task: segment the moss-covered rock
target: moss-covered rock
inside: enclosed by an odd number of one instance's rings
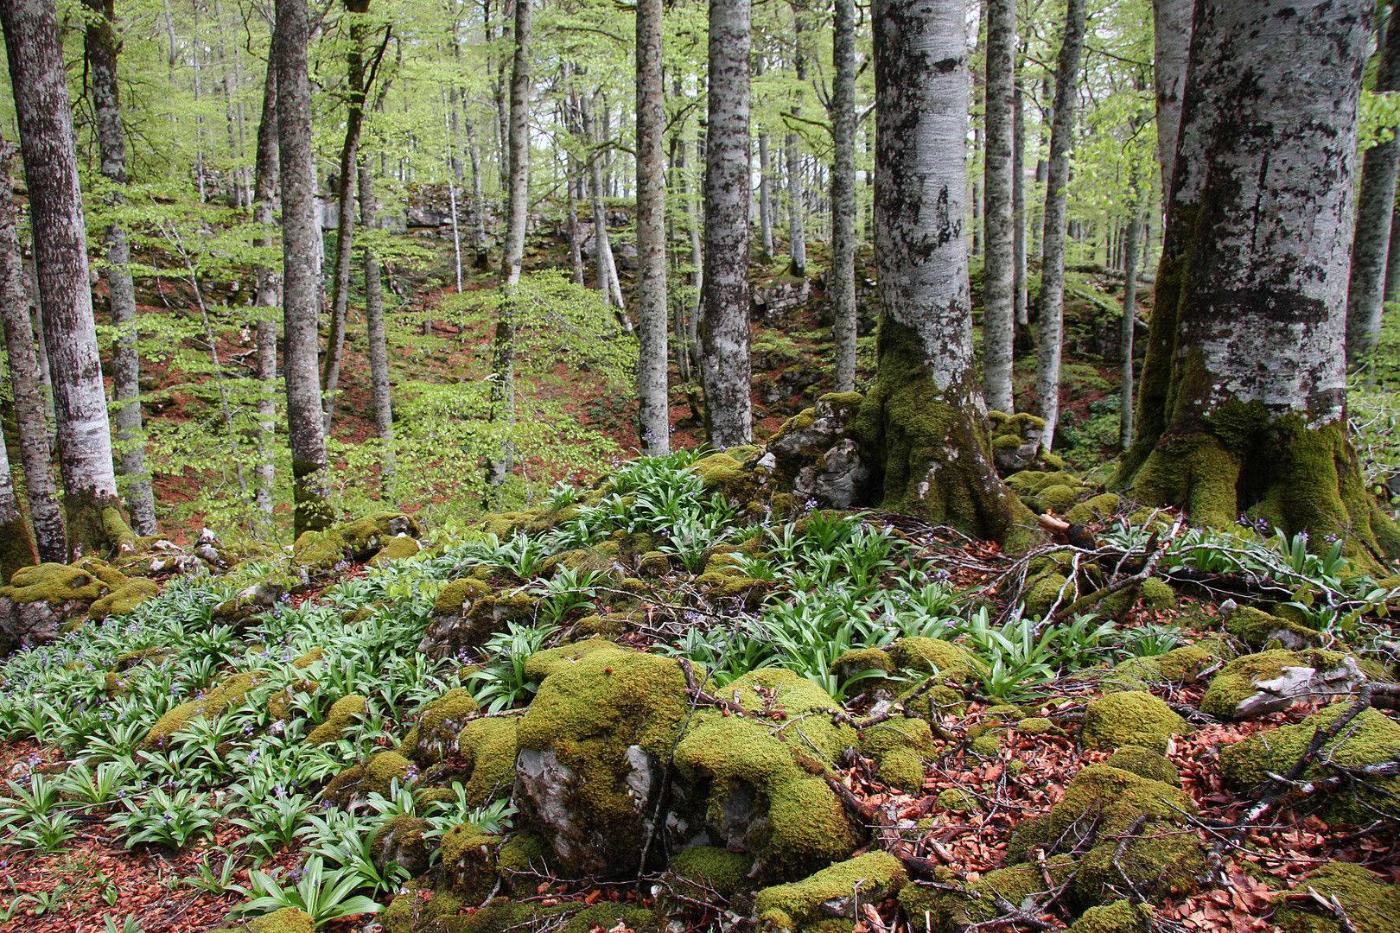
[[[517,799],[525,824],[536,828],[551,844],[563,870],[620,875],[636,871],[662,782],[662,772],[689,712],[684,674],[676,660],[613,646],[598,646],[571,659],[559,655],[553,660],[535,698],[518,724]]]
[[[1047,813],[1024,820],[1014,831],[1008,850],[1008,859],[1015,860],[1026,859],[1035,848],[1057,844],[1068,850],[1083,841],[1083,836],[1092,831],[1101,839],[1125,833],[1140,816],[1154,822],[1179,823],[1188,815],[1196,812],[1190,797],[1179,788],[1126,771],[1104,765],[1091,765],[1078,772],[1068,785],[1061,800]]]
[[[416,539],[405,534],[392,537],[386,540],[379,549],[369,561],[369,565],[378,566],[394,561],[411,558],[419,554],[423,548]]]
[[[1354,658],[1337,652],[1315,649],[1292,651],[1277,649],[1244,656],[1229,662],[1213,677],[1201,702],[1201,710],[1209,715],[1229,719],[1242,719],[1284,709],[1297,700],[1318,695],[1327,696],[1346,692],[1358,686],[1365,678]]]
[[[496,852],[496,870],[502,881],[511,892],[520,895],[535,892],[540,875],[546,875],[550,872],[549,847],[538,835],[528,832],[517,832],[503,842]]]
[[[1166,750],[1171,738],[1189,731],[1189,727],[1183,718],[1170,709],[1164,701],[1145,691],[1123,691],[1108,694],[1089,703],[1086,707],[1082,739],[1087,748],[1108,749],[1131,745],[1162,752]]]
[[[750,884],[748,876],[752,866],[752,856],[713,846],[699,845],[684,849],[672,857],[668,870],[668,880],[686,883],[705,892],[712,891],[726,898],[732,898],[748,888]]]
[[[654,550],[644,553],[638,561],[637,570],[639,575],[645,578],[661,577],[670,572],[671,564],[669,556],[663,552]]]
[[[471,928],[486,933],[486,926],[472,926],[473,918],[463,914],[467,904],[459,895],[447,890],[436,890],[419,882],[410,882],[376,918],[387,933],[465,933]],[[477,913],[478,917],[489,912],[489,908]]]
[[[1312,889],[1325,898],[1334,899],[1341,905],[1356,933],[1389,933],[1395,929],[1400,913],[1400,886],[1385,882],[1360,865],[1343,862],[1332,862],[1316,870],[1297,886],[1300,893]],[[1286,933],[1341,933],[1341,927],[1336,918],[1315,902],[1301,898],[1279,905],[1273,920]]]
[[[180,731],[197,718],[218,716],[241,702],[257,683],[258,675],[253,672],[244,672],[229,676],[194,699],[177,705],[159,718],[152,726],[143,740],[142,747],[148,749],[163,747],[174,734]]]
[[[397,512],[382,512],[353,521],[323,529],[303,532],[293,545],[293,564],[312,572],[329,570],[342,560],[365,561],[375,555],[391,538],[401,535],[417,535],[417,527],[412,518]]]
[[[982,808],[981,800],[975,795],[964,788],[947,788],[939,793],[936,800],[941,808],[955,812],[964,813],[979,812]]]
[[[103,596],[99,597],[89,606],[88,615],[94,621],[100,621],[110,616],[124,615],[131,612],[142,603],[158,595],[159,587],[155,581],[144,578],[130,578]]]
[[[923,719],[900,716],[862,730],[859,747],[862,754],[876,760],[876,776],[889,786],[912,793],[918,792],[923,785],[925,759],[933,754],[933,737],[929,724]]]
[[[1099,841],[1081,859],[1072,886],[1073,899],[1082,905],[1101,904],[1140,894],[1153,898],[1177,897],[1195,892],[1206,869],[1205,853],[1200,840],[1194,833],[1170,822],[1150,820],[1145,822],[1132,839],[1106,838],[1100,831]]]
[[[1167,784],[1180,787],[1180,776],[1174,764],[1162,754],[1149,749],[1131,745],[1127,745],[1114,752],[1104,763],[1107,767],[1112,767]]]
[[[400,745],[399,752],[423,765],[435,763],[455,749],[459,734],[471,716],[479,710],[479,706],[466,689],[458,687],[452,689],[424,706],[414,727],[409,731]]]
[[[1300,624],[1275,616],[1253,607],[1239,606],[1224,617],[1225,627],[1229,633],[1251,648],[1257,650],[1280,648],[1293,650],[1306,648],[1317,644],[1320,639],[1319,633]]]
[[[1103,687],[1113,690],[1143,690],[1158,684],[1188,685],[1195,683],[1203,673],[1232,658],[1235,652],[1226,639],[1209,638],[1177,648],[1158,656],[1130,658],[1116,665],[1104,678]]]
[[[468,803],[474,806],[483,806],[493,800],[508,796],[515,780],[515,763],[517,748],[518,718],[475,718],[459,732],[457,747],[461,761],[467,773],[465,787]]]
[[[1090,908],[1069,926],[1070,933],[1147,933],[1151,930],[1155,912],[1152,906],[1123,899],[1104,905]]]
[[[496,853],[502,841],[500,836],[485,831],[471,823],[464,823],[450,828],[442,837],[440,847],[439,872],[454,892],[471,904],[478,904],[488,896],[497,885]]]
[[[1221,751],[1220,768],[1229,786],[1245,791],[1263,783],[1270,773],[1287,774],[1302,757],[1318,730],[1326,730],[1350,708],[1348,703],[1338,703],[1295,724],[1258,733]],[[1365,709],[1331,740],[1302,775],[1308,779],[1322,778],[1337,773],[1324,762],[1341,767],[1361,767],[1400,758],[1400,725],[1379,710]],[[1375,778],[1321,796],[1319,801],[1324,815],[1333,822],[1363,823],[1379,817],[1400,818],[1400,777]]]
[[[351,694],[336,700],[331,706],[324,721],[311,730],[307,735],[305,740],[307,744],[316,745],[337,741],[354,720],[364,714],[367,704],[365,698],[357,695]]]
[[[888,649],[888,656],[896,670],[938,675],[942,681],[958,683],[965,680],[982,669],[982,662],[964,647],[945,640],[916,636],[908,636],[897,641]]]
[[[1039,866],[1019,865],[991,871],[977,881],[964,885],[963,891],[950,891],[944,886],[938,888],[926,887],[912,882],[904,886],[899,895],[900,905],[914,930],[931,930],[935,933],[953,933],[973,924],[990,921],[1007,914],[1006,905],[1018,908],[1029,899],[1044,894],[1049,887]],[[1069,879],[1075,867],[1072,859],[1062,854],[1046,859],[1045,869],[1054,885],[1063,884]]]
[[[428,870],[432,846],[424,834],[430,827],[426,819],[406,814],[401,814],[385,821],[376,829],[371,839],[371,852],[376,866],[383,872],[395,865],[400,866],[411,875],[418,876]]]
[[[759,874],[769,880],[793,880],[850,854],[861,834],[823,777],[843,748],[857,744],[853,729],[833,722],[829,714],[840,706],[820,688],[784,669],[759,669],[741,677],[727,687],[724,693],[757,716],[735,716],[707,710],[698,712],[675,754],[676,767],[686,784],[704,796],[703,822],[713,839],[734,850],[748,852],[756,858]]]
[[[1096,495],[1069,508],[1064,514],[1064,519],[1073,524],[1087,524],[1104,521],[1113,516],[1119,507],[1121,500],[1117,494],[1109,492]]]
[[[758,916],[760,930],[797,930],[807,928],[812,922],[833,917],[860,919],[856,908],[863,903],[877,903],[897,893],[907,881],[907,875],[900,861],[886,852],[876,851],[834,864],[800,881],[762,889],[755,898],[755,912]]]

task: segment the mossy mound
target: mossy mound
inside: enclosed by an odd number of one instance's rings
[[[178,705],[160,717],[152,726],[143,740],[142,747],[148,749],[162,747],[172,735],[180,731],[197,718],[216,717],[241,702],[257,683],[258,675],[252,672],[244,672],[229,676],[196,698]]]
[[[415,770],[414,763],[396,751],[384,751],[374,754],[362,763],[351,766],[331,779],[321,793],[322,798],[336,805],[345,805],[355,798],[372,793],[388,795],[395,781],[401,786],[408,783]]]
[[[1230,786],[1243,791],[1262,784],[1270,773],[1287,774],[1301,758],[1318,730],[1326,730],[1349,709],[1350,703],[1337,703],[1291,726],[1283,726],[1256,734],[1221,751],[1220,770]],[[1341,767],[1361,767],[1400,758],[1400,724],[1376,709],[1365,709],[1344,728],[1338,736],[1333,737],[1303,774],[1304,779],[1319,779],[1337,773],[1323,761]],[[1321,813],[1330,821],[1364,824],[1376,818],[1400,818],[1400,777],[1370,779],[1320,796]]]
[[[1395,929],[1400,913],[1400,886],[1381,881],[1376,875],[1359,865],[1343,862],[1332,862],[1316,870],[1298,885],[1298,891],[1314,890],[1325,898],[1334,899],[1341,905],[1356,933],[1389,933]],[[1275,913],[1274,922],[1287,933],[1341,933],[1341,927],[1335,917],[1313,902],[1300,899],[1282,904]]]
[[[1162,655],[1130,658],[1117,664],[1104,678],[1103,685],[1106,689],[1121,690],[1143,690],[1158,684],[1188,685],[1196,682],[1204,672],[1233,657],[1234,652],[1226,639],[1208,638],[1192,644],[1173,649]]]
[[[1144,933],[1152,929],[1154,913],[1152,906],[1123,899],[1104,905],[1090,908],[1069,926],[1070,933]]]
[[[912,793],[918,792],[923,785],[925,759],[933,754],[933,737],[929,724],[923,719],[903,717],[896,717],[862,731],[859,748],[862,754],[874,759],[877,763],[876,776],[889,786]]]
[[[357,695],[351,694],[336,700],[331,706],[324,721],[311,730],[305,738],[306,744],[317,745],[337,741],[354,720],[365,713],[367,705],[365,698]]]
[[[458,735],[457,750],[467,774],[465,787],[468,803],[473,806],[482,806],[497,798],[508,796],[515,780],[515,765],[519,720],[515,718],[480,718],[469,722]]]
[[[0,595],[19,604],[43,602],[57,606],[74,602],[90,603],[103,595],[114,585],[96,571],[100,561],[94,561],[86,568],[75,564],[42,563],[32,566],[21,567],[13,573],[9,585],[0,588]],[[128,578],[113,569],[118,578],[115,585],[127,582]]]
[[[1317,644],[1320,639],[1319,633],[1302,625],[1262,611],[1256,608],[1239,606],[1224,617],[1226,631],[1251,648],[1257,650],[1280,648],[1294,650],[1306,648]]]
[[[389,538],[369,560],[369,565],[378,566],[394,561],[411,558],[419,554],[423,548],[416,539],[405,534]]]
[[[475,918],[463,915],[466,905],[460,896],[446,890],[435,890],[419,882],[412,882],[377,915],[377,919],[387,933],[464,933]],[[477,918],[488,912],[484,910],[477,913]],[[477,926],[473,929],[485,931],[485,927]]]
[[[313,918],[302,910],[291,907],[285,907],[234,926],[220,928],[210,933],[313,933],[315,926]]]
[[[1215,717],[1230,719],[1245,718],[1283,709],[1300,699],[1315,695],[1331,695],[1344,692],[1359,684],[1364,677],[1353,659],[1341,653],[1317,649],[1294,651],[1277,649],[1243,656],[1230,661],[1212,678],[1200,706],[1202,711]]]
[[[896,670],[938,675],[943,681],[962,682],[982,669],[982,662],[964,647],[945,640],[910,635],[897,641],[888,649],[888,655]]]
[[[1078,772],[1066,788],[1064,796],[1049,812],[1023,821],[1014,831],[1008,850],[1008,859],[1016,860],[1026,859],[1035,848],[1057,844],[1064,848],[1073,848],[1091,828],[1100,839],[1125,833],[1139,817],[1175,824],[1196,811],[1192,800],[1179,788],[1126,771],[1104,765],[1091,765]]]
[[[1072,886],[1073,900],[1082,905],[1102,904],[1139,894],[1154,898],[1183,896],[1195,891],[1206,868],[1204,849],[1195,833],[1168,822],[1148,820],[1126,844],[1120,838],[1104,838],[1101,830],[1097,843],[1081,859]]]
[[[479,706],[466,689],[458,687],[452,689],[423,707],[416,724],[410,730],[400,745],[398,752],[424,765],[436,763],[456,748],[458,736],[470,717],[479,710]]]
[[[398,512],[383,512],[324,529],[303,532],[294,543],[292,560],[295,565],[313,572],[329,570],[342,561],[360,562],[370,559],[394,537],[402,535],[415,536],[419,530],[411,517]]]
[[[1121,503],[1120,496],[1110,492],[1096,495],[1069,508],[1064,514],[1064,519],[1073,524],[1087,524],[1106,521],[1116,513]]]
[[[537,695],[518,724],[517,799],[525,824],[536,827],[551,844],[563,870],[615,875],[636,871],[660,789],[663,763],[669,759],[689,710],[685,677],[677,661],[602,643],[571,660],[559,655],[543,679]]]
[[[750,883],[748,877],[752,864],[752,858],[744,853],[732,852],[720,847],[700,845],[684,849],[672,857],[668,870],[668,879],[673,883],[687,883],[706,892],[712,891],[726,898],[732,898],[747,889]]]
[[[400,866],[414,876],[424,873],[429,867],[432,846],[424,834],[430,827],[426,820],[412,815],[401,814],[385,821],[375,830],[371,840],[371,852],[376,866],[383,872],[394,865]]]
[[[786,670],[758,669],[738,679],[724,690],[753,716],[724,715],[718,711],[701,710],[674,755],[678,771],[703,807],[703,822],[712,838],[732,849],[754,855],[760,876],[773,881],[793,880],[846,856],[857,846],[861,833],[823,777],[841,750],[857,743],[853,729],[833,723],[829,713],[839,706],[820,688]]]
[[[535,681],[542,681],[553,673],[571,669],[592,654],[599,652],[607,653],[623,650],[614,642],[601,638],[592,638],[533,653],[526,661],[524,670],[527,677]]]
[[[1171,738],[1189,731],[1186,721],[1172,710],[1164,701],[1145,691],[1123,691],[1108,694],[1090,702],[1086,708],[1082,739],[1087,748],[1108,749],[1131,745],[1162,752],[1166,750]]]
[[[897,893],[907,881],[907,875],[901,861],[886,852],[876,851],[834,864],[800,881],[763,889],[755,896],[755,909],[761,930],[804,930],[814,921],[838,917],[854,920],[861,918],[857,911],[859,904],[879,902]]]
[[[1180,776],[1174,764],[1162,754],[1145,748],[1129,745],[1121,748],[1104,761],[1105,765],[1174,786],[1180,786]]]
[[[89,619],[100,621],[112,616],[124,615],[131,612],[142,603],[158,595],[159,587],[155,581],[144,578],[131,578],[92,602],[88,610]]]
[[[473,824],[467,823],[452,827],[442,837],[440,846],[439,873],[453,891],[469,903],[478,904],[491,894],[497,883],[496,853],[502,841],[500,836],[485,831]]]
[[[931,930],[935,933],[954,933],[971,925],[991,921],[1006,914],[1005,905],[1018,908],[1029,899],[1047,892],[1047,883],[1039,866],[1019,865],[991,871],[979,880],[965,885],[961,892],[922,886],[916,883],[905,884],[899,895],[900,905],[914,930]],[[1062,854],[1046,859],[1045,870],[1054,884],[1059,885],[1069,879],[1075,867],[1072,859]]]
[[[963,788],[947,788],[939,793],[936,799],[938,804],[941,808],[955,812],[964,813],[979,812],[982,808],[981,800],[975,795]]]

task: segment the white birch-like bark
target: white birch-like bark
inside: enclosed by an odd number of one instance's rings
[[[395,470],[394,434],[389,360],[386,335],[380,260],[374,250],[367,247],[364,251],[364,267],[366,302],[366,321],[374,417],[377,436],[383,444],[381,459],[381,486],[387,489]],[[362,160],[358,168],[358,187],[362,227],[367,231],[372,230],[376,223],[377,207],[373,187],[372,175],[366,161]]]
[[[786,181],[788,198],[790,270],[792,275],[800,278],[806,275],[806,239],[804,223],[805,199],[802,174],[802,161],[799,136],[794,132],[789,132],[784,138],[784,155],[786,162]],[[804,21],[801,5],[794,5],[794,73],[799,84],[806,80],[806,59],[803,44]],[[793,101],[792,111],[794,115],[801,115],[800,97]]]
[[[651,456],[669,453],[668,326],[665,210],[666,196],[663,152],[665,122],[662,63],[662,0],[638,0],[636,14],[636,103],[637,205],[636,232],[639,261],[638,289],[639,337],[638,385],[640,407],[639,425],[643,451]]]
[[[1177,141],[1180,125],[1196,0],[1153,0],[1154,72],[1157,124],[1157,153],[1164,194],[1171,191]]]
[[[64,486],[69,545],[73,551],[119,547],[125,543],[114,472],[110,432],[89,283],[85,222],[82,207],[70,101],[55,8],[51,0],[13,0],[0,5],[29,195],[40,302],[43,308],[44,334],[53,381],[60,465]]]
[[[832,219],[831,245],[832,259],[828,287],[831,295],[836,362],[835,367],[835,387],[837,391],[852,391],[855,387],[857,316],[855,285],[855,187],[856,183],[855,154],[856,13],[854,0],[835,0],[833,19],[833,59],[834,71],[831,111],[834,151],[834,161],[831,179]]]
[[[750,0],[710,0],[708,49],[709,71],[708,115],[705,150],[704,207],[704,261],[701,334],[706,413],[710,443],[719,450],[749,443],[752,437],[751,374],[749,348],[750,285],[749,281],[750,129]]]
[[[986,5],[987,27],[985,86],[984,222],[985,230],[983,359],[985,398],[990,408],[1009,413],[1013,411],[1012,372],[1015,317],[1014,296],[1015,276],[1013,186],[1013,136],[1012,111],[1015,82],[1014,59],[1016,0],[988,0]]]
[[[258,421],[258,460],[255,472],[255,504],[265,529],[271,528],[275,502],[275,468],[277,369],[277,324],[270,311],[281,306],[281,279],[277,269],[269,263],[256,269],[256,303],[260,309],[255,335],[259,395],[257,403]],[[255,221],[270,232],[259,238],[258,245],[266,249],[278,246],[276,216],[280,204],[277,111],[276,57],[271,55],[265,77],[262,108],[257,137],[257,149],[255,157],[253,202]]]

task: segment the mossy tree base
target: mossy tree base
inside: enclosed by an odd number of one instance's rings
[[[870,484],[862,499],[936,523],[952,525],[967,534],[1024,546],[1034,534],[1035,518],[1000,478],[995,468],[986,421],[963,385],[940,386],[924,360],[918,337],[908,328],[888,318],[880,323],[878,376],[853,419],[851,430],[870,469]]]
[[[1136,497],[1146,503],[1181,507],[1198,524],[1221,528],[1230,526],[1242,515],[1263,520],[1290,536],[1305,531],[1320,548],[1331,535],[1345,539],[1348,553],[1368,564],[1400,555],[1400,531],[1365,487],[1356,456],[1349,442],[1344,420],[1312,428],[1300,414],[1270,416],[1261,404],[1235,404],[1219,408],[1198,431],[1170,431],[1162,436],[1134,476],[1126,477]]]
[[[70,556],[76,558],[85,555],[108,555],[135,549],[136,537],[127,521],[117,498],[92,491],[78,493],[65,493],[64,507]]]

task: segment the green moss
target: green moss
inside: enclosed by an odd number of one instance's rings
[[[1173,763],[1163,755],[1155,751],[1132,745],[1126,745],[1118,750],[1105,761],[1104,765],[1136,774],[1140,776],[1175,786],[1180,786],[1180,775]]]
[[[484,832],[478,826],[468,823],[452,827],[442,836],[439,862],[440,870],[455,892],[471,903],[478,903],[486,898],[497,884],[496,852],[501,842],[501,836]]]
[[[858,904],[879,902],[897,893],[908,880],[902,862],[884,851],[875,851],[830,866],[800,881],[767,888],[757,893],[754,908],[761,926],[777,929],[798,929],[837,913],[852,919],[862,919],[856,913]]]
[[[1325,730],[1349,708],[1349,703],[1338,703],[1311,716],[1296,725],[1280,727],[1256,734],[1223,750],[1220,756],[1221,771],[1228,784],[1237,789],[1244,790],[1260,785],[1270,773],[1287,773],[1302,756],[1319,729]],[[1384,762],[1400,756],[1400,725],[1378,710],[1366,709],[1324,747],[1317,759],[1342,767],[1356,767]],[[1400,776],[1369,780],[1352,788],[1344,788],[1324,796],[1322,813],[1332,822],[1363,823],[1379,817],[1400,818]],[[1324,764],[1315,762],[1303,774],[1308,779],[1327,777],[1335,772]]]
[[[1069,581],[1065,575],[1055,571],[1047,571],[1029,579],[1023,600],[1026,613],[1030,616],[1039,617],[1045,615],[1059,600],[1063,606],[1062,594],[1070,595],[1067,589]]]
[[[0,523],[0,587],[7,583],[15,571],[23,567],[34,565],[37,560],[37,553],[32,535],[28,525],[22,515],[16,514],[15,518],[7,522]]]
[[[617,653],[625,650],[615,643],[599,638],[592,638],[537,652],[528,658],[525,665],[526,676],[532,680],[541,681],[556,672],[570,669],[576,666],[584,659],[595,653]]]
[[[1035,848],[1059,843],[1062,848],[1073,848],[1084,833],[1094,829],[1097,838],[1103,839],[1125,833],[1140,816],[1155,821],[1177,823],[1196,811],[1191,798],[1178,788],[1106,765],[1091,765],[1078,772],[1066,788],[1064,796],[1048,813],[1025,820],[1014,831],[1008,850],[1008,859],[1016,860],[1026,859]]]
[[[634,933],[660,933],[663,926],[656,914],[649,909],[631,904],[601,902],[574,913],[558,928],[561,933],[591,933],[595,930],[612,930],[620,925]]]
[[[1138,594],[1139,600],[1146,608],[1154,610],[1168,610],[1176,607],[1177,603],[1176,594],[1170,584],[1156,577],[1145,579],[1138,587]]]
[[[310,745],[317,745],[337,741],[345,730],[353,721],[366,711],[366,699],[360,696],[352,694],[340,698],[332,704],[324,721],[311,730],[306,737],[305,742]]]
[[[387,933],[465,933],[471,920],[461,915],[467,906],[460,896],[446,890],[436,891],[417,882],[411,882],[376,918]],[[477,913],[478,917],[492,908]],[[485,933],[485,927],[478,927],[481,931]]]
[[[229,676],[205,692],[203,696],[178,705],[159,718],[149,730],[142,743],[143,748],[150,749],[163,746],[171,736],[180,731],[195,719],[216,717],[241,702],[257,683],[258,675],[252,672],[245,672]]]
[[[1257,684],[1278,678],[1287,667],[1311,667],[1321,672],[1338,670],[1344,667],[1345,656],[1336,652],[1314,649],[1302,651],[1290,651],[1278,649],[1251,654],[1231,660],[1213,677],[1201,702],[1200,711],[1219,718],[1234,718],[1241,703],[1259,691]]]
[[[1214,667],[1223,659],[1229,659],[1235,653],[1223,639],[1208,639],[1197,643],[1180,647],[1159,656],[1132,658],[1117,664],[1105,679],[1103,686],[1108,689],[1139,690],[1161,683],[1193,684],[1203,672]]]
[[[860,649],[850,649],[842,653],[832,664],[832,668],[841,678],[849,678],[865,671],[877,671],[883,674],[891,673],[895,668],[894,662],[887,652],[879,648],[862,648]]]
[[[1073,884],[1074,899],[1083,904],[1103,903],[1139,892],[1151,898],[1179,897],[1194,892],[1206,868],[1203,846],[1195,833],[1168,822],[1155,820],[1144,823],[1135,837],[1124,844],[1121,839],[1108,839],[1100,829],[1098,843],[1081,859]]]
[[[416,556],[423,549],[417,540],[406,535],[399,535],[388,539],[369,561],[370,565],[379,566],[397,560],[407,559]]]
[[[285,907],[250,921],[246,924],[247,933],[311,933],[316,928],[312,917],[303,911],[292,907]]]
[[[1057,734],[1061,732],[1051,719],[1043,717],[1026,717],[1016,722],[1016,729],[1023,734],[1030,735],[1036,735]]]
[[[1085,524],[1104,521],[1113,516],[1119,508],[1121,500],[1117,494],[1111,493],[1102,493],[1069,508],[1064,515],[1065,520],[1072,523]]]
[[[471,716],[479,710],[479,706],[466,689],[458,687],[450,690],[424,707],[415,726],[404,739],[399,751],[423,764],[427,764],[438,761],[454,748],[459,734]]]
[[[1070,933],[1144,933],[1152,929],[1152,923],[1155,912],[1151,906],[1124,899],[1115,901],[1106,905],[1090,908],[1069,927]]]
[[[43,563],[33,566],[21,567],[12,574],[10,585],[0,588],[0,594],[17,603],[47,602],[53,604],[59,604],[70,601],[90,602],[99,598],[108,589],[103,581],[94,574],[74,565],[50,563]]]
[[[1172,737],[1190,731],[1187,723],[1162,700],[1145,691],[1123,691],[1108,694],[1089,703],[1086,708],[1082,739],[1087,748],[1108,749],[1126,745],[1133,745],[1160,752],[1165,751]]]
[[[519,719],[499,717],[477,719],[470,722],[460,731],[457,743],[459,754],[469,773],[465,787],[468,802],[473,806],[482,806],[499,797],[508,796],[515,780],[515,765]]]
[[[947,788],[939,793],[936,799],[939,806],[947,810],[962,813],[968,813],[979,812],[982,808],[981,801],[977,796],[962,788]]]
[[[916,332],[886,314],[879,325],[877,376],[850,422],[850,433],[857,443],[863,461],[870,467],[873,484],[872,494],[885,508],[918,516],[935,524],[950,524],[974,536],[1000,540],[1017,549],[1027,546],[1035,526],[1034,517],[996,474],[986,422],[958,396],[962,388],[938,386],[927,366],[922,340]]]
[[[748,875],[752,866],[752,856],[713,846],[695,846],[680,851],[670,860],[669,873],[676,878],[715,892],[726,898],[732,897],[749,887]]]
[[[973,754],[986,758],[996,757],[1000,754],[1001,746],[1001,731],[993,732],[989,731],[972,739],[969,747]]]
[[[408,516],[395,512],[382,512],[347,523],[302,532],[295,541],[293,548],[293,563],[312,571],[326,571],[342,560],[363,561],[372,557],[394,537],[417,533],[416,525]]]
[[[468,604],[479,598],[489,595],[492,591],[490,584],[476,578],[466,577],[448,582],[439,592],[434,602],[433,613],[437,615],[451,616],[461,614]]]
[[[376,792],[384,795],[388,794],[394,781],[402,785],[407,781],[412,766],[410,761],[395,751],[384,751],[375,754],[366,761],[362,777],[363,787],[366,792]]]
[[[938,674],[943,681],[963,681],[982,669],[982,663],[964,647],[943,640],[916,636],[901,638],[890,647],[888,655],[897,670]]]
[[[1297,649],[1316,644],[1320,639],[1319,633],[1306,627],[1252,607],[1240,606],[1229,613],[1225,620],[1225,629],[1232,635],[1254,650],[1261,650],[1271,648]]]
[[[899,902],[913,929],[919,931],[928,929],[940,933],[953,933],[974,924],[990,921],[1004,915],[1003,903],[1019,906],[1028,899],[1044,893],[1047,889],[1046,880],[1038,866],[1025,865],[999,869],[988,873],[982,879],[965,885],[961,892],[921,886],[916,883],[906,884],[899,894]],[[1045,870],[1055,884],[1063,884],[1070,876],[1074,868],[1073,860],[1063,855],[1046,859]]]
[[[1079,494],[1078,487],[1072,487],[1067,485],[1055,484],[1042,489],[1037,495],[1037,500],[1044,510],[1063,515],[1073,509],[1077,502]]]
[[[732,504],[745,504],[756,497],[765,477],[758,470],[747,469],[735,450],[711,454],[697,461],[689,467],[690,471],[699,476],[707,492],[721,492]]]
[[[406,814],[399,814],[381,823],[371,838],[371,850],[375,864],[382,867],[392,864],[399,865],[412,875],[420,874],[428,868],[432,847],[424,834],[431,827],[426,819]]]
[[[123,514],[119,500],[114,496],[88,491],[66,493],[62,499],[68,543],[71,553],[109,554],[134,550],[137,540]]]
[[[111,616],[124,615],[133,611],[139,605],[159,594],[159,586],[154,581],[143,578],[133,578],[106,595],[94,600],[89,609],[89,617],[96,622]]]
[[[1335,898],[1341,905],[1357,933],[1389,933],[1395,929],[1396,918],[1400,917],[1400,886],[1384,882],[1362,866],[1344,862],[1332,862],[1315,871],[1298,885],[1299,891],[1313,889],[1325,898]],[[1332,916],[1316,903],[1299,900],[1280,904],[1273,919],[1285,933],[1313,933],[1317,931],[1339,931],[1340,927]]]
[[[538,835],[528,832],[517,832],[508,838],[498,849],[496,855],[496,870],[502,881],[514,894],[533,894],[538,884],[538,876],[549,872],[549,858],[548,845]]]
[[[643,577],[659,577],[669,573],[671,568],[670,559],[666,554],[660,551],[648,551],[642,555],[638,563],[638,573]]]

